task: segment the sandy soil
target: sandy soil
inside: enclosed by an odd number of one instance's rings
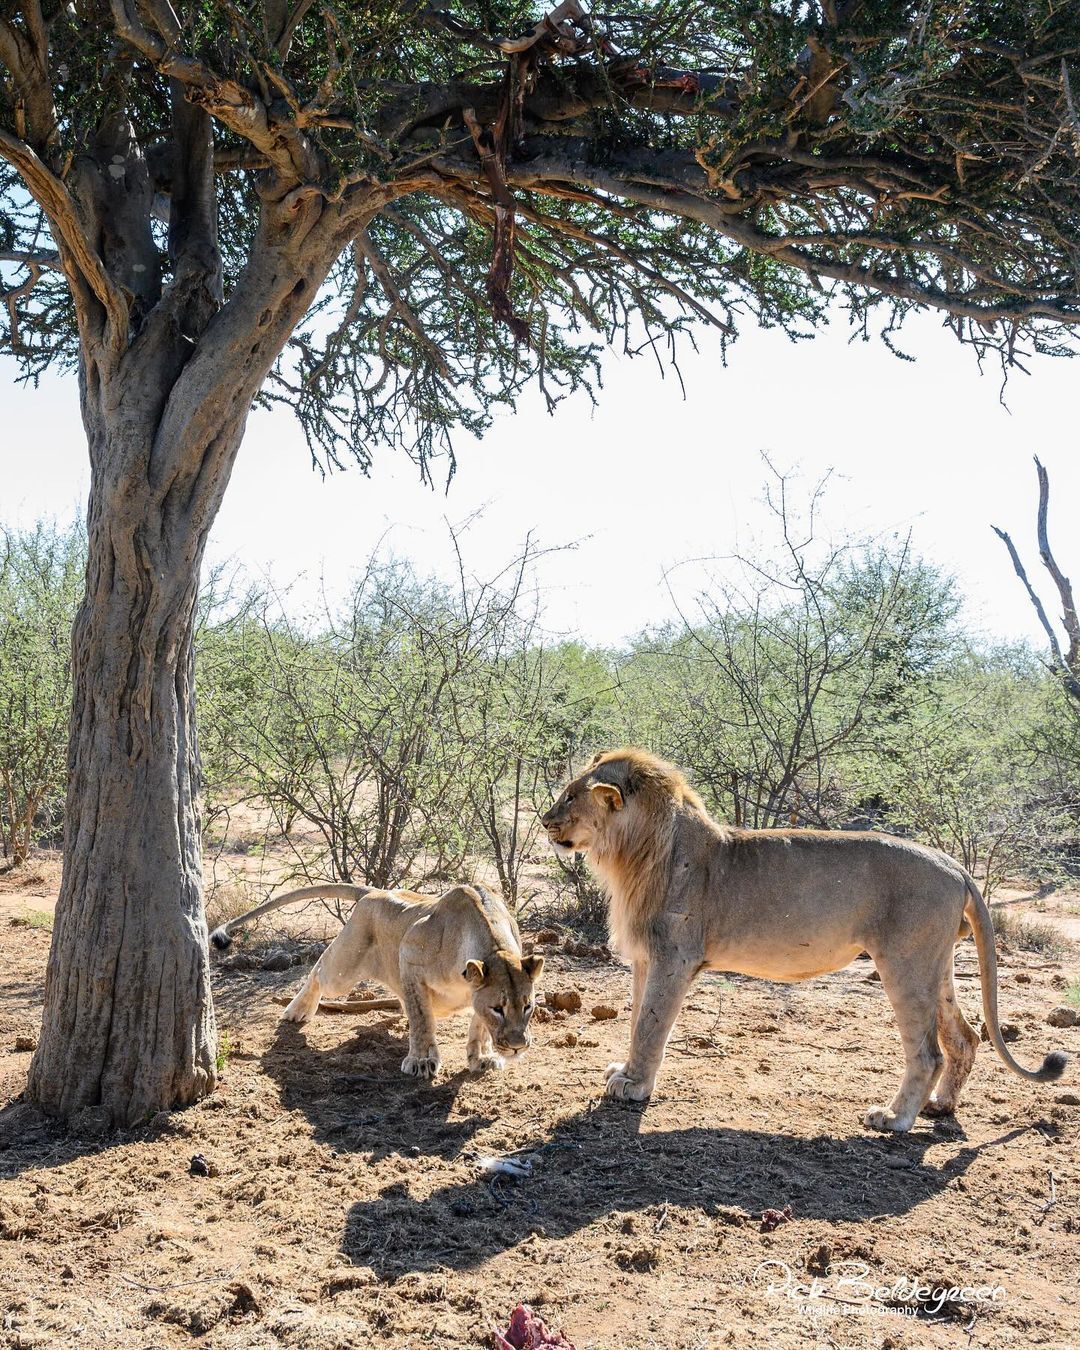
[[[874,1347],[1080,1345],[1080,1028],[1054,1029],[1044,1019],[1078,969],[1075,949],[1062,963],[1011,950],[1003,953],[1002,1014],[1020,1033],[1014,1049],[1029,1064],[1057,1046],[1074,1056],[1063,1082],[1045,1088],[1016,1080],[984,1045],[956,1121],[920,1123],[908,1137],[886,1138],[863,1130],[861,1111],[891,1095],[898,1074],[899,1040],[868,962],[796,988],[707,976],[690,995],[653,1100],[645,1109],[598,1099],[604,1065],[622,1054],[628,1034],[628,973],[614,962],[569,956],[549,942],[544,989],[580,991],[583,1010],[537,1023],[532,1051],[502,1074],[476,1079],[464,1073],[465,1014],[443,1024],[444,1077],[432,1087],[402,1078],[403,1020],[395,1015],[322,1016],[305,1033],[281,1025],[272,996],[295,988],[303,971],[217,970],[214,995],[229,1048],[220,1091],[202,1104],[124,1136],[66,1132],[17,1102],[31,1054],[15,1047],[36,1034],[49,936],[46,920],[59,876],[53,863],[0,886],[0,1103],[0,1194],[0,1346],[257,1347],[484,1346],[522,1298],[579,1347],[682,1349],[731,1345]],[[994,1287],[1000,1293],[934,1310],[931,1298],[908,1300],[903,1284]],[[519,1182],[486,1180],[477,1159],[507,1153],[533,1155],[532,1175]],[[961,997],[972,1020],[979,1006],[973,948],[960,947]],[[791,1218],[763,1233],[762,1211],[789,1207]],[[614,1021],[590,1016],[600,1002],[618,1010]],[[194,1154],[207,1160],[210,1176],[190,1174]]]

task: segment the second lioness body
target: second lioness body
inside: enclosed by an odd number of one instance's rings
[[[305,899],[330,898],[356,902],[348,921],[320,958],[282,1017],[303,1023],[314,1017],[321,1000],[343,997],[362,979],[377,980],[401,998],[409,1024],[409,1051],[401,1066],[403,1073],[431,1078],[442,1063],[435,1037],[435,1020],[472,1006],[473,1012],[467,1043],[467,1061],[473,1071],[500,1066],[530,1045],[528,1025],[535,1003],[534,986],[543,966],[543,957],[522,955],[519,927],[501,899],[479,886],[456,886],[435,900],[410,892],[343,885],[305,887],[279,897],[217,929],[210,938],[217,948],[227,947],[236,928],[281,905]]]

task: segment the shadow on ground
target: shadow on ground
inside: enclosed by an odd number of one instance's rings
[[[399,1069],[407,1050],[404,1019],[395,1018],[373,1021],[368,1013],[351,1034],[328,1050],[311,1045],[298,1025],[281,1021],[261,1061],[263,1071],[278,1084],[283,1107],[304,1112],[311,1124],[315,1138],[337,1150],[368,1153],[375,1160],[394,1154],[415,1157],[425,1155],[449,1160],[457,1157],[477,1131],[491,1124],[495,1117],[477,1114],[449,1120],[466,1075],[464,1071],[438,1079],[434,1084],[404,1076]]]
[[[925,1162],[927,1148],[946,1141],[940,1133],[920,1132],[902,1137],[856,1136],[801,1138],[765,1131],[698,1127],[644,1133],[642,1108],[604,1101],[559,1123],[547,1138],[538,1139],[533,1175],[519,1183],[482,1178],[443,1187],[423,1199],[414,1199],[400,1182],[351,1208],[341,1246],[348,1260],[371,1267],[381,1279],[443,1267],[467,1270],[516,1245],[534,1232],[548,1238],[562,1238],[609,1214],[671,1204],[693,1208],[732,1224],[758,1223],[762,1210],[791,1204],[796,1218],[845,1221],[906,1214],[963,1174],[982,1149],[1006,1142],[1024,1132],[1019,1129],[976,1147],[962,1146],[939,1165]]]

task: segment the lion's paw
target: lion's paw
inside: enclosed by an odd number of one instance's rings
[[[652,1090],[652,1083],[632,1078],[625,1071],[625,1064],[609,1065],[605,1090],[606,1095],[622,1100],[643,1101],[650,1097]]]
[[[935,1097],[931,1097],[924,1105],[921,1112],[923,1116],[935,1119],[953,1115],[955,1110],[954,1104],[937,1100]]]
[[[317,1003],[314,1008],[306,1001],[302,1001],[298,995],[285,1009],[282,1014],[282,1020],[299,1024],[307,1023],[313,1019],[317,1008]]]
[[[904,1132],[910,1129],[913,1121],[895,1113],[886,1107],[876,1107],[869,1110],[864,1117],[864,1123],[869,1128],[884,1132]]]
[[[605,1081],[609,1080],[616,1074],[623,1074],[625,1071],[625,1062],[613,1062],[606,1067],[605,1072]]]
[[[481,1073],[491,1071],[503,1070],[505,1063],[504,1058],[493,1053],[473,1055],[468,1056],[468,1067],[471,1072]]]
[[[439,1070],[441,1062],[437,1051],[433,1048],[423,1054],[419,1055],[408,1054],[401,1063],[401,1072],[406,1075],[419,1077],[425,1079],[433,1078]]]

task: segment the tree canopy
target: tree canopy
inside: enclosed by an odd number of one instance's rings
[[[1047,0],[959,0],[948,4],[774,0],[627,0],[614,12],[588,11],[572,0],[549,12],[522,0],[461,0],[446,9],[414,0],[371,0],[364,5],[278,0],[3,0],[0,36],[0,340],[28,377],[92,354],[88,372],[133,358],[158,330],[181,333],[193,349],[213,324],[220,365],[232,333],[266,330],[265,361],[241,395],[292,407],[321,462],[368,461],[377,441],[402,443],[424,462],[455,424],[479,430],[493,406],[512,404],[526,381],[536,379],[550,402],[597,383],[599,354],[609,343],[669,350],[676,334],[699,323],[717,327],[725,344],[748,319],[809,337],[831,303],[845,304],[858,331],[892,337],[913,309],[938,310],[960,339],[1012,363],[1031,350],[1070,354],[1080,313],[1078,290],[1080,8]],[[285,257],[313,281],[279,325],[250,282]]]

